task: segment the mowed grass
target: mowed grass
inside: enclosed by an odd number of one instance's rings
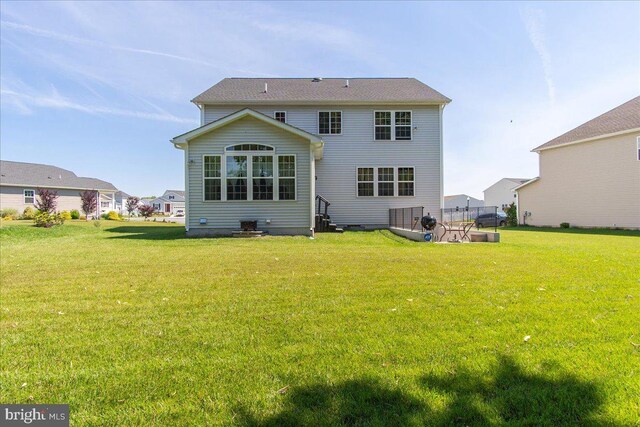
[[[594,233],[523,230],[504,230],[501,244],[438,245],[406,241],[385,231],[318,235],[315,240],[302,237],[269,237],[257,239],[186,239],[180,226],[149,223],[103,223],[99,229],[90,223],[73,222],[49,231],[15,223],[1,228],[1,402],[6,403],[70,403],[72,425],[550,425],[639,425],[640,417],[640,233],[623,231]]]

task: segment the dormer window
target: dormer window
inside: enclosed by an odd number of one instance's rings
[[[274,119],[283,123],[286,123],[286,111],[275,111],[274,114]]]

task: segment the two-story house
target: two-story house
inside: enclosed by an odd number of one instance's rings
[[[186,229],[188,235],[228,234],[239,229],[240,221],[257,221],[259,229],[275,234],[314,234],[318,208],[323,212],[327,201],[331,221],[341,226],[360,226],[366,228],[383,228],[388,226],[390,208],[422,206],[425,212],[439,217],[443,198],[442,116],[444,107],[451,100],[414,78],[358,78],[354,79],[288,78],[226,78],[191,100],[200,108],[201,126],[172,139],[174,146],[185,151]]]

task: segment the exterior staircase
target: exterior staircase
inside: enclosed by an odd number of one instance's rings
[[[328,212],[328,207],[330,206],[330,202],[320,195],[316,195],[316,202],[315,227],[315,232],[333,232],[342,233],[344,230],[340,228],[334,223],[331,222],[331,218]]]

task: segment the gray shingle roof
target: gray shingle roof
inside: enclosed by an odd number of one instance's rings
[[[640,95],[623,104],[603,114],[536,148],[533,151],[541,150],[573,142],[619,132],[636,128],[640,128]]]
[[[407,103],[421,104],[429,103],[436,104],[449,103],[450,99],[415,78],[327,78],[315,82],[313,78],[226,78],[194,98],[192,102],[205,104],[226,103],[266,103],[279,102],[308,104],[333,103]],[[267,92],[265,93],[265,84],[267,84]],[[346,86],[347,79],[350,84]]]
[[[57,188],[70,188],[83,190],[87,189],[96,190],[108,190],[113,191],[117,190],[115,186],[108,182],[94,178],[83,177],[79,177],[71,171],[54,166],[49,165],[8,161],[1,160],[0,163],[0,184],[5,185],[15,185],[36,187]]]

